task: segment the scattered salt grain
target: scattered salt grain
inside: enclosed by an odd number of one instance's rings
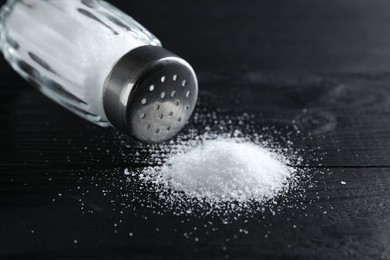
[[[348,184],[344,181],[341,181],[342,186],[343,185],[344,185]]]
[[[116,142],[120,156],[113,159],[116,164],[130,163],[131,168],[120,168],[103,172],[102,174],[91,179],[90,188],[100,190],[103,198],[110,202],[114,213],[121,212],[121,219],[124,214],[134,214],[146,221],[150,215],[189,216],[180,220],[184,224],[194,218],[208,218],[208,221],[200,227],[207,229],[207,235],[218,231],[213,227],[222,222],[224,226],[241,221],[241,228],[246,226],[246,220],[259,217],[262,221],[265,216],[272,216],[289,208],[305,208],[312,202],[306,198],[306,189],[312,187],[311,175],[301,155],[320,161],[314,150],[308,150],[295,144],[295,140],[299,140],[300,136],[293,127],[281,129],[257,124],[254,115],[245,114],[234,116],[226,115],[215,112],[206,113],[202,111],[194,114],[193,119],[179,135],[166,143],[146,145],[136,144],[128,145],[126,136],[118,136]],[[192,240],[197,236],[186,230]],[[82,177],[81,184],[90,180]],[[239,121],[243,122],[243,126],[238,126]],[[120,224],[115,230],[123,228]],[[110,224],[118,223],[118,219]],[[76,192],[81,188],[77,185]],[[150,213],[144,215],[145,210]],[[266,214],[259,215],[260,211]]]

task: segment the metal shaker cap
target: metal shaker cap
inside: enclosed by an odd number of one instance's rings
[[[161,47],[147,45],[137,48],[124,55],[115,65],[107,79],[103,98],[105,112],[108,119],[114,127],[138,140],[148,143],[157,143],[165,141],[176,135],[184,126],[193,112],[196,104],[198,93],[198,82],[194,71],[190,65],[183,59]]]

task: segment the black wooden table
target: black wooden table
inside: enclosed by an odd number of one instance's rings
[[[12,71],[4,59],[0,60],[0,259],[125,259],[129,257],[178,259],[189,258],[209,259],[226,257],[244,259],[390,259],[390,88],[390,2],[385,0],[271,1],[150,1],[112,1],[111,2],[130,14],[160,38],[166,47],[189,61],[198,73],[200,85],[199,110],[226,115],[252,114],[256,124],[286,133],[293,128],[301,133],[293,141],[293,149],[303,149],[304,170],[313,176],[314,186],[308,186],[299,207],[282,207],[273,215],[267,211],[226,225],[214,218],[191,216],[176,216],[167,212],[160,215],[134,201],[124,206],[117,196],[121,187],[115,184],[123,175],[123,170],[144,167],[135,157],[143,145],[121,136],[113,129],[100,128],[78,118],[40,94]]]

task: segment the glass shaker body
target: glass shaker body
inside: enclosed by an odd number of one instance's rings
[[[115,63],[128,52],[139,47],[148,45],[161,46],[160,41],[147,30],[128,15],[106,2],[98,0],[9,0],[0,12],[0,47],[6,59],[21,76],[36,86],[46,95],[60,104],[82,117],[101,126],[110,126],[103,105],[103,95],[105,83]]]

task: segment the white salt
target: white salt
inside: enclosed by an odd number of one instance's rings
[[[16,58],[25,62],[34,68],[37,73],[31,75],[21,74],[25,77],[37,77],[36,74],[53,81],[61,86],[65,90],[88,104],[81,106],[76,104],[79,111],[84,110],[89,114],[100,116],[102,121],[106,121],[102,99],[106,79],[114,64],[124,55],[135,48],[146,45],[161,45],[158,39],[151,35],[148,31],[126,14],[106,4],[94,3],[99,7],[93,8],[87,7],[84,0],[65,0],[47,1],[25,0],[14,3],[5,17],[4,26],[4,38],[18,43],[18,49],[4,44],[4,52],[12,61]],[[41,84],[42,90],[56,101],[67,98],[67,96],[53,96],[50,89],[45,84]],[[36,61],[32,58],[31,53],[43,60],[50,70],[36,65]],[[81,11],[93,14],[93,19]],[[120,21],[121,26],[114,22]],[[54,74],[51,69],[55,70]]]
[[[153,182],[175,192],[183,193],[188,197],[212,203],[229,202],[244,202],[252,200],[262,202],[273,198],[288,188],[288,181],[293,175],[295,171],[293,168],[286,165],[287,161],[282,156],[256,144],[238,139],[224,138],[220,138],[216,140],[207,140],[191,148],[173,155],[168,159],[162,167],[150,168],[144,172],[142,179],[149,182]]]

